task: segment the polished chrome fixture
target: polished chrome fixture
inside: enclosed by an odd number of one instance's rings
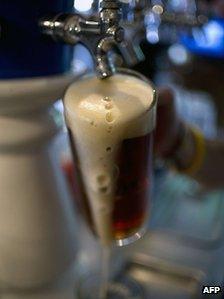
[[[74,46],[77,43],[82,43],[88,48],[94,58],[95,62],[97,75],[102,79],[111,76],[115,71],[115,66],[109,54],[113,47],[115,47],[124,41],[124,29],[120,26],[121,14],[120,3],[116,0],[103,0],[100,5],[100,11],[96,20],[91,20],[77,14],[61,14],[48,18],[44,18],[39,21],[39,25],[43,34],[49,35],[56,41],[60,41]]]

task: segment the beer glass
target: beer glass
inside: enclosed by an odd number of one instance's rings
[[[119,246],[126,245],[140,238],[144,233],[150,209],[152,182],[152,160],[153,132],[156,121],[156,109],[157,99],[155,90],[151,83],[145,77],[131,70],[119,69],[115,75],[105,80],[99,80],[93,75],[85,77],[71,85],[64,98],[65,114],[66,123],[68,127],[74,161],[75,183],[75,196],[82,215],[93,234],[98,237],[103,246],[108,247],[115,243]]]

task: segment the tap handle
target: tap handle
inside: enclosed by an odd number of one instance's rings
[[[39,21],[39,25],[43,34],[50,36],[56,41],[60,41],[68,44],[73,45],[79,42],[84,44],[89,49],[93,56],[95,61],[97,74],[101,79],[111,76],[115,71],[115,67],[110,57],[110,50],[119,44],[124,40],[124,29],[120,26],[120,22],[122,15],[118,0],[103,0],[101,3],[99,16],[96,21],[89,20],[77,14],[61,14],[51,17],[44,18]]]

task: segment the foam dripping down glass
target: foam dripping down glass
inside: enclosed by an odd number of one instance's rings
[[[114,76],[105,80],[100,80],[93,76],[86,77],[71,85],[66,93],[64,101],[66,122],[68,127],[74,162],[76,200],[83,216],[92,232],[99,238],[103,248],[110,248],[111,244],[115,243],[120,246],[126,245],[140,238],[144,232],[150,209],[152,178],[152,158],[153,132],[156,121],[156,93],[150,82],[138,73],[128,70],[120,70]],[[109,298],[101,294],[100,298]]]

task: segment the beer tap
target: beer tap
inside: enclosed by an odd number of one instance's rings
[[[177,3],[171,0],[151,0],[151,5],[150,9],[146,12],[146,24],[147,36],[150,37],[150,35],[153,30],[157,33],[158,37],[157,42],[160,39],[162,34],[162,39],[171,43],[172,39],[169,35],[167,40],[167,30],[169,28],[175,29],[171,34],[175,33],[175,41],[176,39],[178,29],[183,29],[191,32],[193,28],[200,28],[209,21],[209,17],[202,12],[198,6],[197,1],[193,0],[184,0]],[[165,34],[163,34],[163,29],[167,29],[164,31]]]
[[[183,28],[190,30],[196,27],[200,27],[208,21],[208,17],[200,12],[194,0],[185,1],[185,11],[175,11],[170,3],[172,1],[160,0],[136,0],[128,1],[128,5],[127,5],[127,1],[121,0],[121,2],[125,3],[128,7],[129,11],[125,20],[122,20],[122,26],[125,30],[125,40],[118,44],[119,51],[122,55],[124,63],[129,67],[134,67],[146,59],[141,47],[141,42],[147,39],[147,38],[154,29],[158,31],[165,26],[174,27],[178,29]]]
[[[95,60],[96,70],[97,75],[102,79],[111,76],[115,71],[115,67],[110,55],[110,51],[124,41],[124,29],[120,26],[121,14],[120,4],[118,0],[103,0],[100,5],[100,11],[97,20],[92,20],[75,13],[73,14],[61,14],[48,18],[43,18],[39,21],[39,25],[43,34],[50,36],[54,40],[63,42],[70,45],[74,45],[78,43],[82,43],[88,48]]]
[[[128,12],[126,19],[122,21],[122,25],[125,30],[126,35],[124,41],[118,45],[119,50],[122,55],[123,59],[125,63],[128,67],[132,67],[143,61],[144,61],[145,57],[140,45],[142,41],[146,38],[145,16],[145,12],[149,5],[149,0],[136,0],[130,2],[128,6],[129,11]]]
[[[160,16],[162,22],[166,24],[175,25],[178,27],[199,27],[206,23],[208,19],[207,16],[204,15],[199,12],[198,11],[195,1],[193,1],[194,3],[195,4],[191,3],[192,5],[190,6],[195,7],[192,9],[191,7],[190,11],[179,12],[171,11],[167,9],[168,5],[168,1],[164,2],[164,4],[160,1],[156,0],[158,1],[154,1],[154,3],[152,6],[152,10],[151,8],[152,13],[156,14]]]

